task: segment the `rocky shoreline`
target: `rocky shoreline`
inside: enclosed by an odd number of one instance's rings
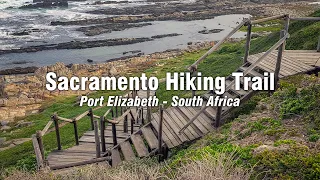
[[[42,51],[47,50],[71,49],[81,49],[97,47],[108,46],[113,46],[126,45],[144,42],[167,37],[179,36],[182,34],[172,33],[170,34],[166,34],[149,37],[135,38],[127,38],[107,39],[103,40],[87,41],[73,41],[64,43],[44,45],[34,46],[25,47],[16,49],[4,50],[0,50],[0,55],[11,53],[25,53]]]
[[[132,28],[136,28],[141,27],[152,25],[152,23],[114,23],[105,23],[107,24],[103,24],[94,26],[87,26],[78,28],[77,30],[82,32],[86,35],[89,36],[93,36],[106,33],[110,33],[113,31],[122,31],[126,29]]]
[[[210,0],[202,1],[200,0],[194,3],[189,3],[173,2],[163,3],[163,1],[155,1],[159,4],[139,6],[139,8],[133,7],[129,7],[120,9],[116,8],[108,8],[95,10],[86,12],[90,14],[98,14],[111,15],[116,17],[101,18],[97,19],[88,19],[72,21],[55,21],[51,22],[51,25],[61,25],[65,26],[74,25],[93,25],[109,23],[134,23],[158,21],[166,21],[170,20],[185,21],[198,20],[211,19],[219,15],[236,14],[250,14],[257,17],[268,16],[288,13],[292,15],[297,15],[300,7],[306,14],[314,9],[312,6],[308,4],[311,0],[298,2],[295,0],[275,0],[261,1],[257,0],[253,1],[244,1],[230,0],[224,1]],[[276,11],[280,7],[287,7],[278,11],[278,12],[270,10],[274,8]],[[306,11],[308,7],[310,11]]]

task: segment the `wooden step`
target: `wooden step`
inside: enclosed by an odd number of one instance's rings
[[[136,150],[139,157],[144,157],[148,156],[149,153],[147,148],[142,138],[139,134],[135,134],[131,136],[131,139],[134,146]]]
[[[129,133],[117,132],[117,138],[124,139],[128,138],[130,135]],[[113,131],[107,131],[106,129],[105,133],[105,137],[108,138],[113,137],[112,132]],[[94,132],[93,131],[89,131],[85,133],[84,132],[84,136],[95,136]],[[99,132],[99,136],[100,138],[100,134]]]
[[[151,150],[156,149],[158,146],[158,140],[151,128],[152,127],[143,127],[141,130],[143,134],[143,135],[147,142]]]
[[[114,167],[120,164],[121,163],[121,159],[120,154],[118,150],[119,149],[112,149],[111,152],[112,166],[113,167]]]
[[[189,111],[188,110],[186,107],[177,107],[177,108],[181,114],[183,116],[187,119],[189,119],[186,121],[190,121],[195,115]],[[208,132],[207,128],[199,121],[199,117],[197,120],[193,121],[193,124],[198,127],[202,134],[207,134]]]
[[[177,143],[173,137],[172,139],[168,131],[167,132],[167,128],[164,128],[163,131],[163,135],[162,137],[164,141],[167,145],[170,149],[171,148],[175,147],[176,143]],[[159,122],[158,124],[160,117],[161,116],[157,113],[153,113],[152,115],[152,119],[153,119],[151,122],[152,127],[154,128],[156,132],[155,133],[156,136],[159,131]]]
[[[116,126],[116,131],[119,132],[124,132],[124,128],[122,124],[121,126],[119,125]],[[105,130],[106,131],[112,132],[112,126],[110,125],[111,126],[107,126]],[[134,131],[135,131],[139,130],[140,126],[138,125],[134,126],[132,127],[134,127]],[[131,129],[130,122],[128,122],[128,131],[129,133]]]
[[[247,94],[248,94],[249,91],[246,91],[242,89],[238,90],[236,90],[232,88],[229,90],[241,96],[243,96]]]
[[[121,142],[120,147],[122,152],[124,156],[124,158],[127,162],[128,161],[135,159],[136,156],[135,155],[132,149],[132,147],[129,141],[126,141],[122,143]]]
[[[264,77],[264,75],[254,70],[252,70],[247,74],[249,74],[256,77]],[[249,67],[245,67],[242,66],[238,68],[243,72],[247,70],[248,68]]]
[[[183,126],[187,124],[189,120],[187,117],[187,120],[175,106],[173,109],[172,107],[172,111],[173,115],[171,116],[176,116],[180,119],[183,124]],[[186,129],[190,129],[189,130],[195,137],[195,139],[201,137],[202,135],[202,134],[199,128],[193,124],[192,124]]]

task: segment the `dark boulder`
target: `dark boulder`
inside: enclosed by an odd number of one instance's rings
[[[223,31],[223,29],[213,29],[209,30],[205,29],[206,30],[202,30],[197,33],[204,34],[211,34],[218,33]]]
[[[49,0],[41,1],[35,0],[34,3],[27,4],[23,6],[20,7],[20,9],[28,9],[41,8],[45,8],[62,7],[68,7],[68,2],[65,0]]]
[[[11,35],[18,36],[22,36],[29,35],[29,31],[25,30],[24,31],[18,32],[11,33],[13,34]]]

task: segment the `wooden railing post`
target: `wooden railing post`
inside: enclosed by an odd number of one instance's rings
[[[141,118],[142,124],[145,124],[144,113],[144,109],[145,108],[141,107]]]
[[[113,140],[113,144],[115,147],[118,143],[117,142],[117,135],[116,128],[116,124],[112,123],[112,130]]]
[[[41,131],[37,131],[36,136],[38,143],[39,147],[42,157],[43,161],[45,159],[44,148],[42,136],[42,132]]]
[[[151,107],[149,106],[147,106],[147,122],[151,122]],[[150,94],[150,90],[148,86],[147,91],[147,97],[149,100]]]
[[[131,119],[131,134],[135,133],[134,132],[134,128],[135,120],[132,116]]]
[[[101,139],[102,151],[103,153],[106,152],[106,148],[105,135],[105,120],[103,116],[101,116],[100,119],[100,135]]]
[[[279,47],[278,49],[278,53],[276,65],[275,72],[274,76],[275,76],[275,85],[277,88],[277,84],[279,80],[279,75],[281,66],[281,62],[284,48],[285,44],[285,40]],[[283,38],[284,37],[286,33],[285,30],[282,30],[280,34],[280,38]]]
[[[124,128],[124,133],[128,133],[128,116],[127,114],[124,118],[124,122],[123,127],[124,125],[123,130]]]
[[[216,128],[220,127],[221,120],[222,110],[222,106],[218,106],[217,109],[216,118],[215,122],[215,126]]]
[[[164,153],[163,155],[163,150],[162,143],[163,145],[162,135],[162,131],[163,119],[163,115],[164,107],[162,103],[160,106],[159,112],[160,114],[159,128],[157,129],[159,129],[158,134],[158,153],[159,155],[158,160],[159,162],[163,161],[164,157],[163,158]]]
[[[94,122],[93,109],[91,108],[89,109],[89,113],[91,124],[91,130],[94,130]]]
[[[37,170],[40,170],[43,166],[44,163],[43,160],[41,153],[41,150],[40,150],[37,138],[35,134],[33,134],[32,137],[32,141],[34,149],[36,155],[37,165]]]
[[[247,27],[247,35],[246,42],[245,51],[245,55],[243,60],[243,64],[247,63],[247,62],[249,55],[251,42],[252,32],[252,25],[250,20],[246,23]]]
[[[114,113],[113,107],[111,110],[111,116],[113,120],[115,118]]]
[[[319,37],[317,49],[317,52],[320,52],[320,35]]]
[[[78,134],[77,121],[74,120],[73,122],[74,130],[75,137],[76,145],[79,145],[79,138]]]
[[[290,15],[288,14],[286,15],[285,16],[285,23],[284,27],[285,33],[282,37],[280,34],[281,38],[286,34],[289,33],[290,19]],[[284,42],[283,46],[283,50],[285,50],[286,42]]]
[[[118,117],[118,106],[115,106],[115,116]]]
[[[111,123],[112,127],[112,133],[113,141],[113,145],[116,146],[117,144],[117,140],[116,125],[113,123]],[[114,114],[114,110],[112,108],[111,112],[112,118],[113,120],[115,118]]]
[[[96,152],[96,158],[100,158],[101,156],[100,146],[100,142],[98,130],[98,123],[95,119],[94,124],[94,128],[95,138]]]
[[[194,66],[190,71],[190,73],[192,77],[196,77],[197,75],[197,66]],[[192,97],[195,97],[196,95],[196,90],[192,90]],[[195,83],[197,87],[197,82],[195,82]]]
[[[62,150],[61,143],[59,128],[58,120],[56,116],[57,116],[56,113],[52,116],[52,119],[55,125],[55,129],[56,133],[57,144],[58,150]]]

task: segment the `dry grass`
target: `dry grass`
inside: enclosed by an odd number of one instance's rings
[[[251,175],[251,171],[235,165],[236,159],[233,155],[223,153],[213,156],[208,153],[204,153],[202,160],[190,160],[177,169],[174,170],[165,163],[158,164],[153,159],[145,159],[123,164],[116,168],[112,168],[106,165],[92,165],[77,169],[70,170],[70,171],[59,175],[52,172],[47,171],[35,173],[30,173],[21,171],[17,171],[5,178],[5,179],[10,180],[24,179],[29,180],[40,180],[44,179],[49,180],[55,180],[59,179],[64,180],[113,180],[168,180],[172,179],[183,180],[238,180],[247,180]]]
[[[237,167],[235,163],[236,159],[234,155],[230,154],[220,153],[214,157],[208,154],[201,160],[194,161],[192,160],[185,165],[179,168],[174,179],[181,180],[244,180],[249,179],[251,175],[251,171],[240,167]]]

